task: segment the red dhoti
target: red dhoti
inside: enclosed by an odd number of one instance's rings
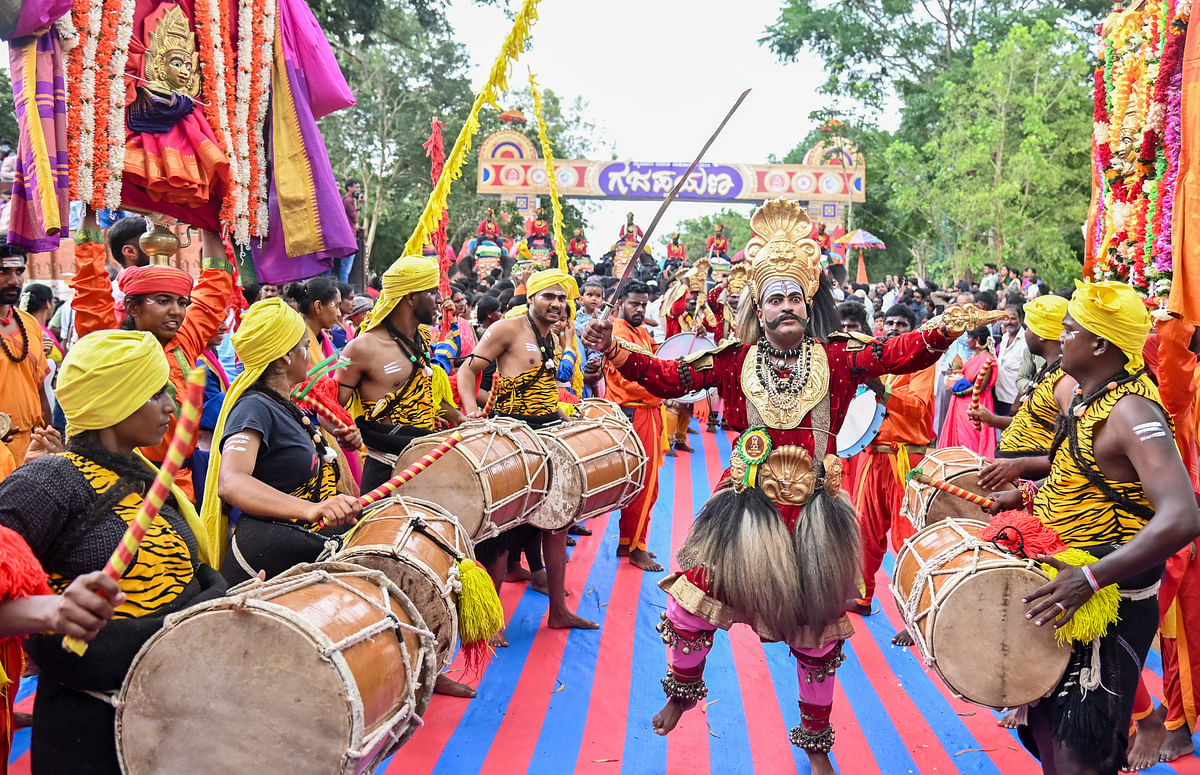
[[[898,551],[904,540],[915,532],[907,520],[897,518],[903,501],[905,485],[898,470],[899,462],[896,454],[882,452],[872,446],[860,454],[854,492],[854,504],[858,514],[862,537],[864,601],[872,601],[875,589],[875,579],[887,549],[888,534],[891,533],[893,550]],[[909,452],[908,457],[909,466],[917,465],[924,454]]]

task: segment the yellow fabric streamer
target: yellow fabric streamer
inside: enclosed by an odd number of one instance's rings
[[[497,100],[500,94],[507,90],[512,65],[520,55],[533,24],[537,19],[537,10],[540,0],[525,0],[493,65],[487,81],[476,96],[474,103],[447,158],[441,175],[430,196],[414,231],[406,243],[403,255],[419,255],[426,240],[436,229],[446,208],[451,182],[460,178],[474,135],[478,132],[480,125],[478,116],[484,104],[488,104],[500,110]]]
[[[553,148],[546,131],[546,125],[543,115],[543,105],[535,74],[530,69],[529,76],[530,87],[534,106],[534,111],[538,126],[538,135],[542,150],[552,208],[552,222],[554,234],[554,241],[559,270],[567,271],[567,265],[565,247],[567,243],[564,241],[562,207],[559,199]]]

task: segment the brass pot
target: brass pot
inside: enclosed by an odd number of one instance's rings
[[[162,224],[156,224],[139,237],[139,245],[142,251],[149,256],[151,265],[165,266],[170,264],[171,257],[181,248],[187,247],[191,244],[190,231],[186,242],[181,243],[179,239],[172,230]]]

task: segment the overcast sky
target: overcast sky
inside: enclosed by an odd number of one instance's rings
[[[587,101],[601,149],[611,149],[619,159],[646,162],[690,162],[742,89],[754,90],[709,151],[706,162],[766,163],[772,153],[781,159],[810,129],[809,113],[823,103],[816,90],[824,78],[819,59],[807,54],[797,63],[783,64],[759,40],[778,15],[781,0],[544,0],[539,7],[540,18],[532,29],[532,48],[519,59],[510,87],[525,86],[528,66],[538,75],[540,85],[559,94],[566,103],[579,95]],[[472,58],[472,78],[476,88],[482,83],[511,25],[500,8],[481,7],[468,0],[452,0],[447,16]],[[589,239],[614,239],[627,211],[633,211],[639,225],[647,226],[658,206],[652,202],[607,202],[589,211]],[[669,233],[678,219],[698,217],[722,208],[710,203],[675,203],[664,218],[658,234]]]

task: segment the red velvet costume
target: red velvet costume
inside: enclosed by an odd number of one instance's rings
[[[708,240],[706,249],[709,254],[715,255],[728,254],[728,239],[722,234],[710,236]]]
[[[686,262],[686,251],[685,246],[681,243],[677,243],[673,241],[667,245],[667,258],[669,259],[676,258]]]
[[[588,255],[588,244],[586,239],[574,237],[569,241],[567,253],[569,257],[576,258],[583,257]]]
[[[500,239],[500,229],[499,224],[489,218],[482,221],[477,228],[476,236],[497,240],[497,245]]]
[[[549,233],[549,222],[542,218],[538,218],[529,222],[527,230],[527,236],[533,236],[548,237]]]

